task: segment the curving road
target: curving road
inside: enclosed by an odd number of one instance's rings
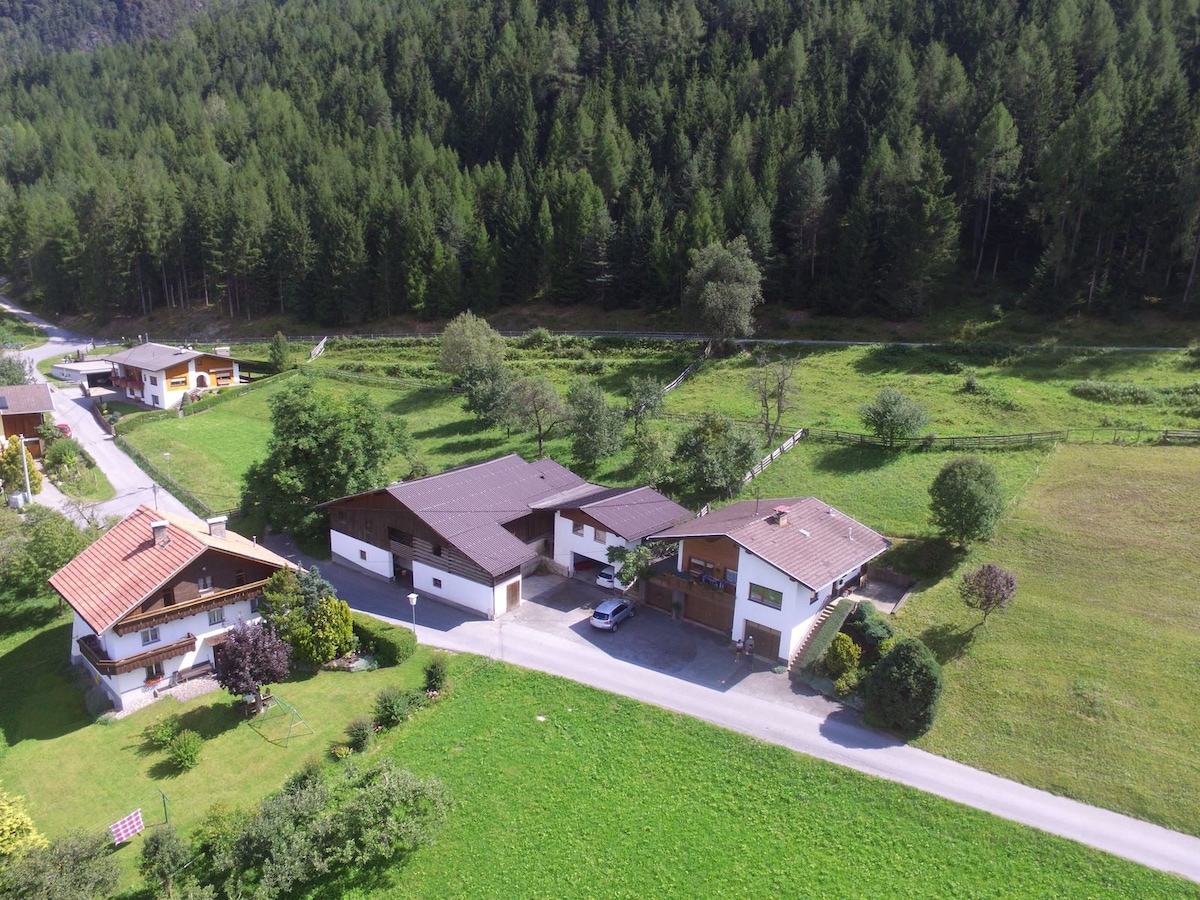
[[[94,419],[88,401],[77,386],[49,382],[54,408],[53,421],[69,423],[74,437],[95,460],[117,492],[113,499],[95,506],[95,515],[123,517],[143,503],[161,510],[190,518],[198,518],[163,487],[157,484],[114,444],[113,440]],[[0,296],[0,308],[42,329],[47,336],[46,344],[18,353],[34,365],[34,377],[39,381],[47,381],[36,369],[37,363],[49,358],[61,357],[91,346],[90,339],[54,325],[15,307]],[[80,518],[79,508],[47,482],[42,493],[34,497],[34,502],[59,509],[76,519]]]

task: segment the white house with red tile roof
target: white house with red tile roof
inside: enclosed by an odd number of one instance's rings
[[[143,703],[146,695],[166,685],[220,668],[224,634],[239,622],[257,620],[256,610],[264,582],[280,568],[296,566],[273,552],[226,529],[224,516],[202,523],[164,513],[142,505],[51,577],[49,584],[73,608],[72,661],[84,665],[119,709]]]
[[[757,655],[789,660],[812,626],[819,612],[845,588],[857,584],[868,563],[891,546],[886,538],[815,497],[743,501],[650,535],[651,540],[679,541],[675,573],[658,573],[649,589],[668,603],[680,602],[685,617],[739,639],[754,635]]]
[[[652,530],[666,527],[689,516],[690,512],[649,488],[613,489],[593,485],[551,459],[530,462],[514,454],[321,504],[329,515],[333,560],[394,581],[404,592],[413,589],[492,618],[520,604],[522,577],[531,573],[545,556],[558,560],[570,569],[581,557],[607,565],[606,548],[619,544],[633,546]]]

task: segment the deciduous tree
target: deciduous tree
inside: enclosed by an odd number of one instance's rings
[[[19,865],[10,866],[0,877],[0,885],[4,890],[4,896],[20,900],[92,900],[97,897],[110,897],[118,885],[119,868],[113,854],[111,838],[106,832],[78,832],[56,839],[47,846],[30,850],[21,857]]]
[[[632,421],[635,437],[639,434],[642,426],[646,421],[659,417],[662,413],[664,402],[662,381],[652,376],[635,376],[630,379],[626,393],[626,418]]]
[[[568,426],[571,432],[573,461],[580,472],[586,475],[595,471],[600,461],[618,451],[621,445],[623,418],[622,412],[607,401],[602,389],[593,381],[579,380],[572,384],[568,391],[566,401]]]
[[[181,838],[172,825],[169,824],[149,830],[146,834],[139,858],[139,870],[142,876],[154,886],[162,888],[168,898],[174,897],[174,887],[178,879],[182,878],[185,866],[191,859],[192,853],[186,842]]]
[[[753,312],[762,302],[762,274],[752,255],[746,237],[739,237],[726,244],[718,241],[689,253],[690,263],[685,292],[685,301],[701,318],[707,331],[715,340],[724,344],[752,334],[754,330]]]
[[[262,687],[283,681],[289,675],[291,650],[284,640],[261,624],[242,622],[226,633],[224,664],[217,674],[217,682],[235,696],[254,694],[257,714],[263,711]]]
[[[983,623],[986,627],[987,617],[994,611],[1007,608],[1015,597],[1017,586],[1015,576],[994,563],[987,563],[979,568],[963,575],[959,588],[960,594],[968,608],[979,610],[983,615]]]
[[[990,464],[978,457],[971,456],[957,458],[944,466],[930,487],[932,521],[944,537],[966,546],[974,540],[986,540],[994,534],[1004,507],[1004,500],[998,477]]]
[[[758,400],[760,420],[763,426],[765,446],[772,446],[782,418],[793,406],[796,393],[795,373],[800,360],[783,358],[771,362],[765,355],[760,355],[756,361],[756,366],[749,379],[750,386]]]
[[[926,646],[916,638],[901,638],[892,649],[871,671],[863,688],[866,716],[869,724],[898,731],[906,737],[915,737],[927,732],[933,723],[943,685],[943,679],[940,665]]]
[[[503,363],[506,351],[504,338],[483,319],[468,311],[460,314],[448,323],[441,336],[438,355],[439,368],[451,375],[459,375],[468,369],[485,370]]]
[[[566,414],[566,406],[554,385],[545,377],[522,378],[514,384],[512,391],[513,410],[520,423],[534,430],[537,440],[539,457],[544,455],[544,442],[563,421]]]
[[[18,435],[10,435],[0,456],[0,479],[6,492],[24,491],[26,472],[28,476],[30,492],[35,495],[40,493],[42,488],[42,473],[36,468],[31,451],[22,445]]]
[[[877,437],[890,445],[899,440],[915,436],[928,424],[929,420],[924,408],[894,388],[884,388],[871,403],[865,405],[861,408],[860,413],[865,426]]]
[[[682,493],[701,502],[735,494],[742,484],[744,476],[758,460],[758,446],[753,436],[738,426],[728,417],[713,413],[706,413],[699,422],[680,437],[675,448],[676,480]]]

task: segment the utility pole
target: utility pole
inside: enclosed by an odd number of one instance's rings
[[[31,503],[31,493],[28,469],[28,462],[26,452],[25,441],[24,434],[19,435],[20,447],[20,451],[24,480],[24,496],[26,505]]]

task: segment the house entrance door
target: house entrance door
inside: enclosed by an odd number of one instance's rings
[[[518,580],[511,583],[507,586],[506,607],[508,612],[517,608],[520,603],[520,592],[521,582]]]
[[[219,672],[223,671],[225,660],[225,648],[223,644],[213,645],[213,661],[214,669]]]

